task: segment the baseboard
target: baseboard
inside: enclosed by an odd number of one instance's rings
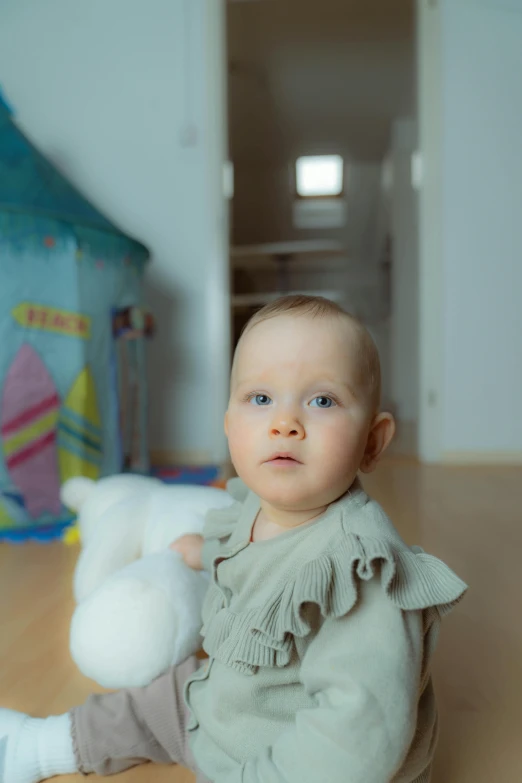
[[[522,451],[452,451],[443,453],[442,460],[442,464],[453,465],[462,465],[507,466],[511,465],[516,466],[522,465]]]
[[[471,465],[481,465],[518,466],[522,465],[522,451],[451,451],[443,453],[440,464],[460,466]],[[181,465],[197,467],[214,464],[210,453],[202,450],[153,450],[151,454],[151,464],[155,467]],[[398,422],[397,435],[390,447],[386,456],[392,458],[398,458],[417,459],[417,428],[415,422]],[[221,467],[223,477],[227,478],[235,474],[229,463],[224,463]]]

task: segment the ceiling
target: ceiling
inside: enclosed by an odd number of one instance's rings
[[[380,160],[387,149],[391,122],[395,117],[411,115],[414,108],[414,19],[413,0],[245,0],[228,3],[229,92],[229,119],[231,156],[236,165],[252,166],[285,161],[300,154],[335,151],[359,160]]]

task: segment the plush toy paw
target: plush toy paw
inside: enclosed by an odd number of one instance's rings
[[[74,593],[77,604],[71,627],[70,646],[72,656],[82,673],[109,689],[145,685],[198,650],[200,644],[201,610],[209,578],[207,574],[191,570],[168,545],[186,534],[202,534],[207,512],[213,509],[222,509],[234,503],[234,498],[224,490],[209,486],[166,485],[153,478],[127,475],[109,477],[96,481],[80,477],[68,480],[62,489],[62,499],[77,513],[82,549],[74,573]]]
[[[72,656],[81,672],[106,688],[136,687],[146,685],[172,666],[180,663],[198,648],[200,641],[200,614],[201,604],[208,585],[208,575],[188,569],[178,554],[170,550],[146,556],[117,572],[82,602],[78,606],[72,618],[70,645]]]

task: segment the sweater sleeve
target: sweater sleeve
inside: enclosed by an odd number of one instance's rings
[[[273,745],[235,770],[217,778],[215,783],[315,783],[322,779],[335,783],[389,783],[400,768],[407,754],[415,732],[423,647],[422,614],[417,611],[405,612],[391,601],[382,589],[379,574],[369,581],[361,584],[358,604],[350,613],[339,618],[327,618],[305,654],[301,671],[302,683],[315,703],[314,707],[298,712],[293,727],[282,734]]]

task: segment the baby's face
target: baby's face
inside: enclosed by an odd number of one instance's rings
[[[251,490],[263,500],[278,508],[297,511],[319,508],[333,502],[351,486],[363,458],[374,413],[355,382],[357,376],[357,336],[350,324],[341,319],[280,315],[256,325],[244,336],[238,349],[232,382],[231,395],[225,424],[232,461],[239,475]]]

